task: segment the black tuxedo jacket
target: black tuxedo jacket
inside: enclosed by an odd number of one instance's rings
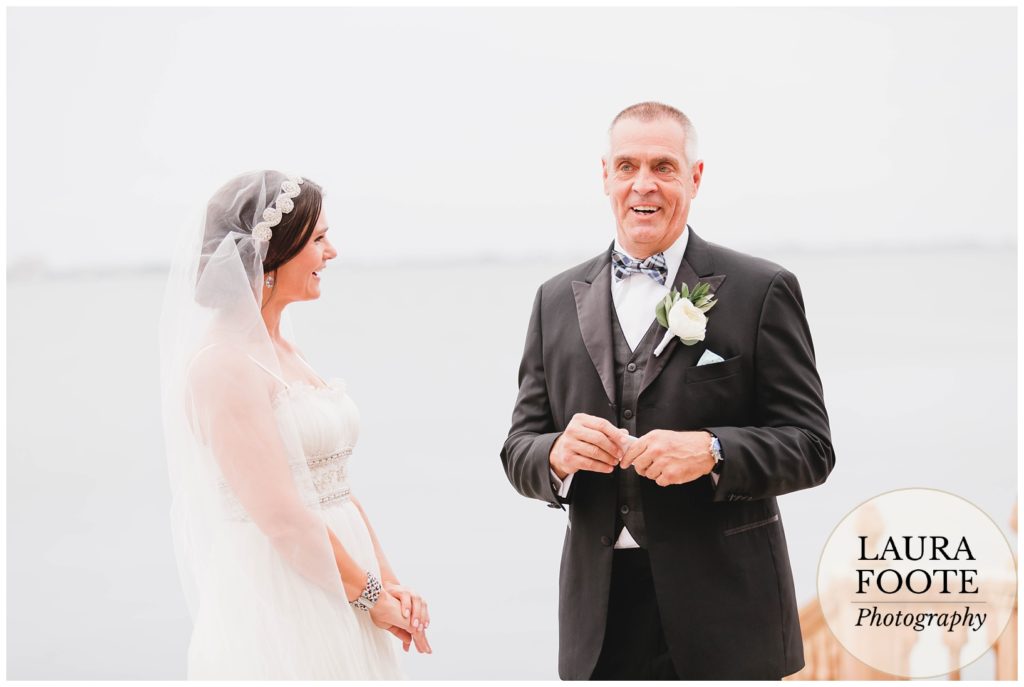
[[[637,411],[639,436],[655,429],[710,431],[720,439],[724,459],[717,487],[708,475],[686,484],[661,487],[648,479],[641,482],[650,561],[665,637],[678,674],[683,679],[777,679],[804,667],[798,614],[786,542],[775,496],[823,483],[834,464],[829,425],[799,284],[793,274],[775,264],[706,242],[692,231],[675,284],[709,282],[719,302],[709,313],[705,341],[688,347],[675,338],[645,369]],[[536,296],[519,374],[519,393],[501,458],[510,483],[523,495],[563,508],[550,479],[548,457],[552,445],[576,412],[599,416],[617,424],[611,319],[615,315],[610,292],[610,250],[543,283]],[[588,679],[600,654],[607,612],[615,526],[616,484],[613,475],[578,471],[567,499],[570,509],[561,562],[559,675],[564,679]],[[707,348],[726,359],[697,368],[696,363]]]

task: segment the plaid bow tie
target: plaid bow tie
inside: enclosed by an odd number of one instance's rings
[[[665,285],[668,271],[666,261],[663,253],[657,253],[643,260],[636,260],[621,252],[613,250],[611,254],[611,260],[614,278],[619,281],[634,273],[643,273],[660,284]]]

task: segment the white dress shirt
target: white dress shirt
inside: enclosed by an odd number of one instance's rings
[[[611,291],[614,308],[623,334],[631,350],[635,350],[655,319],[655,311],[658,304],[668,294],[678,272],[688,242],[689,234],[688,226],[672,245],[664,251],[667,273],[665,284],[661,284],[645,274],[633,273],[621,280],[611,278]],[[624,526],[614,545],[615,549],[640,548]],[[551,476],[560,497],[566,497],[574,475],[569,475],[562,481],[551,470]],[[623,248],[616,237],[614,248],[634,259],[638,259]],[[609,260],[608,270],[613,269]]]

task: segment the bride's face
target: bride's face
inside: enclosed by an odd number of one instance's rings
[[[328,262],[337,256],[337,252],[326,236],[328,229],[325,213],[321,212],[315,225],[312,235],[300,252],[276,270],[275,296],[290,301],[312,300],[320,297],[320,274]]]

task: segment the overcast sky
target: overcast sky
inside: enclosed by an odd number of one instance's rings
[[[660,99],[687,111],[697,126],[706,175],[690,221],[706,238],[741,249],[773,244],[817,248],[884,245],[1013,244],[1016,230],[1015,9],[329,9],[32,9],[8,9],[8,266],[68,269],[166,263],[172,237],[222,181],[244,170],[272,167],[316,179],[329,193],[328,218],[342,256],[353,260],[491,257],[590,256],[609,242],[615,226],[599,182],[607,123],[619,109],[639,100]]]

